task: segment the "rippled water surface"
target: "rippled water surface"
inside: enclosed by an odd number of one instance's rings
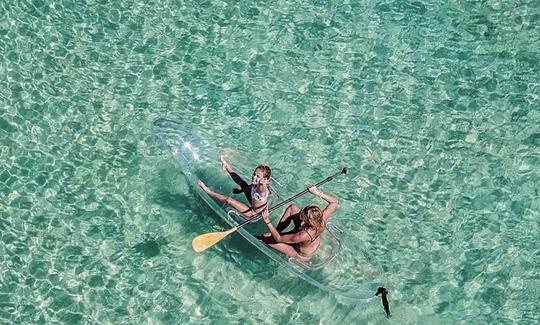
[[[536,1],[274,1],[77,1],[0,1],[0,323],[253,324],[342,324],[415,323],[531,324],[540,322],[540,67],[540,4]],[[220,146],[237,147],[276,168],[297,175],[288,184],[302,188],[348,165],[350,173],[344,179],[325,185],[324,191],[337,196],[348,236],[378,259],[387,276],[393,317],[386,321],[379,302],[351,307],[280,268],[239,236],[232,236],[202,255],[193,253],[190,239],[199,234],[227,227],[195,194],[155,138],[151,123],[164,115],[199,125]]]

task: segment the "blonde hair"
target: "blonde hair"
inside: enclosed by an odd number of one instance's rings
[[[302,220],[308,224],[308,226],[314,228],[317,232],[318,233],[321,231],[324,226],[323,214],[321,210],[318,206],[312,205],[310,205],[303,208],[300,213],[301,220]]]

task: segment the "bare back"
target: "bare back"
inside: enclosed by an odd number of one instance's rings
[[[295,248],[299,254],[304,257],[309,257],[314,254],[320,245],[320,237],[324,229],[324,228],[318,232],[312,228],[307,229],[301,229],[300,231],[304,232],[307,236],[307,240],[303,242],[297,243]]]

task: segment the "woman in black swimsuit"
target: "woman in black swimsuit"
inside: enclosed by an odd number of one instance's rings
[[[251,205],[248,206],[237,200],[222,194],[216,192],[209,188],[203,181],[199,180],[197,183],[202,190],[216,200],[220,202],[228,204],[242,214],[245,218],[249,219],[266,209],[267,209],[268,197],[270,193],[271,179],[271,168],[265,165],[260,165],[255,168],[252,178],[252,182],[250,185],[240,177],[221,155],[220,160],[222,165],[222,169],[229,174],[234,181],[242,188],[233,193],[244,193]]]
[[[261,240],[266,244],[272,248],[291,257],[306,261],[310,259],[319,247],[320,243],[320,236],[324,231],[326,223],[337,207],[338,201],[329,195],[323,193],[313,186],[308,189],[310,193],[323,199],[329,204],[322,210],[314,205],[310,205],[301,209],[294,205],[290,205],[285,211],[277,227],[274,227],[270,221],[268,211],[266,210],[262,212],[262,217],[270,232],[262,236]],[[283,232],[289,225],[293,221],[294,227],[291,231]]]

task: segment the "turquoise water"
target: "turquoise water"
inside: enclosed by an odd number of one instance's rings
[[[540,322],[540,110],[539,106],[540,6],[536,1],[437,2],[312,2],[152,1],[9,1],[0,2],[0,323],[257,324],[285,324],[291,320],[302,324],[379,323],[411,324],[454,323],[532,324]],[[328,184],[324,190],[339,197],[341,212],[358,216],[345,221],[352,236],[380,261],[388,277],[393,317],[387,322],[378,303],[358,306],[343,305],[335,297],[299,280],[235,235],[199,256],[190,249],[191,238],[201,233],[222,229],[226,226],[190,189],[166,152],[156,143],[151,122],[160,116],[171,116],[199,124],[221,145],[234,145],[279,169],[297,171],[290,183],[301,187],[318,180],[345,165],[351,170],[346,180]]]

